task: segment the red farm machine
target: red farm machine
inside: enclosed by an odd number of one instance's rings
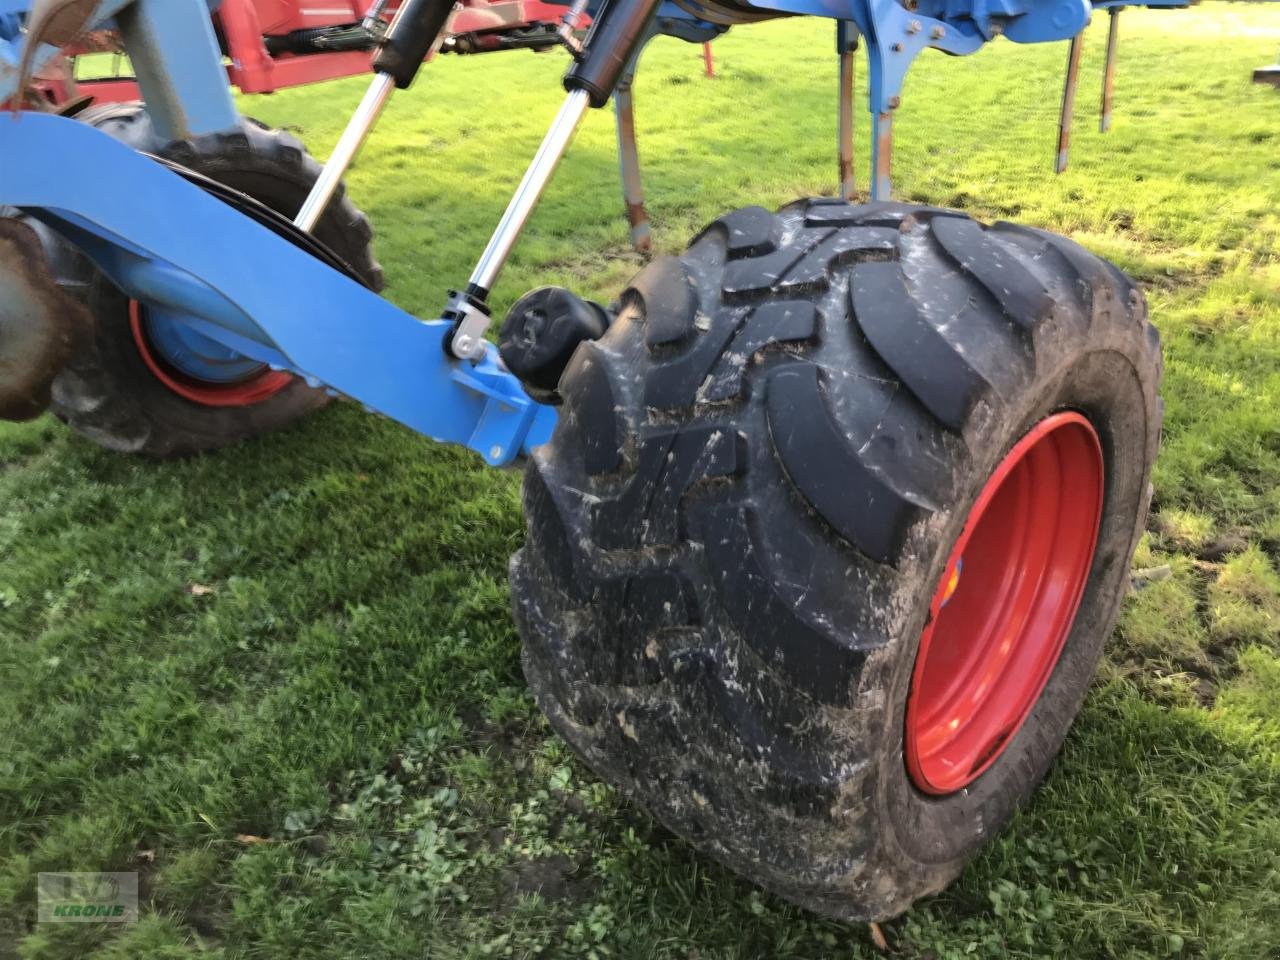
[[[1081,33],[1097,9],[1117,15],[1113,0],[580,0],[556,14],[542,2],[454,6],[452,0],[403,0],[386,27],[361,4],[224,1],[174,0],[0,0],[0,102],[89,37],[111,36],[128,56],[140,100],[65,115],[23,110],[0,124],[0,415],[22,419],[49,409],[93,442],[153,458],[200,453],[290,422],[333,396],[348,396],[430,438],[467,447],[493,467],[524,460],[527,540],[510,565],[513,602],[530,687],[554,727],[588,764],[701,850],[792,901],[840,918],[886,918],[948,883],[1043,779],[1080,706],[1127,586],[1129,561],[1144,526],[1161,426],[1161,348],[1138,287],[1117,269],[1063,237],[1006,223],[984,226],[961,212],[890,201],[893,124],[908,67],[925,49],[968,55],[999,37],[1017,43],[1072,41],[1064,116],[1073,97]],[[849,192],[853,50],[865,52],[872,123],[870,204],[807,197],[773,212],[751,205],[714,219],[679,257],[655,257],[609,305],[554,287],[525,293],[494,332],[489,294],[584,115],[616,100],[631,208],[640,207],[627,86],[645,42],[659,32],[702,43],[735,25],[790,14],[836,19],[843,191]],[[341,189],[342,176],[394,91],[409,86],[433,50],[559,46],[568,60],[563,103],[468,279],[443,296],[439,315],[418,319],[381,298],[368,225]],[[372,65],[373,82],[323,169],[291,137],[244,120],[227,89],[261,90],[359,71]]]
[[[387,23],[399,9],[400,0],[222,0],[210,11],[230,84],[244,93],[270,93],[281,89],[366,73]],[[473,53],[512,49],[547,49],[560,43],[566,7],[537,0],[459,0],[440,45],[449,52]],[[139,86],[133,77],[120,75],[123,51],[118,31],[104,29],[81,37],[42,69],[31,93],[58,108],[79,101],[100,104],[140,100]],[[77,75],[77,63],[95,54],[110,54],[110,61],[94,60]],[[587,28],[591,20],[585,15],[569,25],[574,32]]]

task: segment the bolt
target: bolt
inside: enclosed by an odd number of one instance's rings
[[[890,109],[896,109],[900,106],[901,100],[900,96],[894,95],[889,98],[888,103]]]
[[[897,53],[901,53],[904,48],[902,43],[898,42],[891,45],[892,52]]]
[[[906,26],[906,31],[908,35],[914,35],[919,33],[922,28],[921,21],[912,19]]]
[[[495,445],[490,448],[489,455],[489,459],[497,461],[501,456],[503,451],[501,447],[497,445]]]
[[[945,34],[945,30],[943,26],[939,25],[935,25],[931,30],[930,35],[931,39],[936,40],[944,39]]]
[[[462,357],[470,357],[474,347],[474,343],[471,337],[465,334],[461,334],[455,338],[453,345],[455,353]]]
[[[547,318],[544,312],[539,310],[533,310],[527,315],[525,323],[521,332],[521,341],[524,346],[531,348],[536,346],[539,337],[547,323]]]

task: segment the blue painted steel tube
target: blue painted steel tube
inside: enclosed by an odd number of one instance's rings
[[[232,97],[206,0],[135,0],[117,13],[116,21],[155,131],[167,141],[239,129],[240,117]]]
[[[555,410],[530,400],[517,380],[498,363],[494,347],[476,364],[453,361],[444,350],[453,325],[443,321],[419,321],[172,172],[92,127],[54,115],[28,113],[0,118],[0,203],[28,211],[79,244],[126,293],[180,316],[200,332],[248,356],[279,365],[347,395],[429,437],[475,449],[490,464],[503,465],[548,438],[555,421]],[[102,190],[102,183],[129,183],[130,191]]]

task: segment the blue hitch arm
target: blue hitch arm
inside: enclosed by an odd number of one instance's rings
[[[475,450],[491,465],[505,465],[550,437],[556,411],[529,398],[516,378],[502,367],[492,344],[478,363],[454,361],[445,350],[454,325],[442,320],[420,321],[157,163],[87,125],[46,113],[0,117],[0,205],[19,208],[80,247],[126,294],[246,356],[291,371],[314,386],[324,385],[429,437]],[[129,183],[130,191],[102,190],[102,183]]]

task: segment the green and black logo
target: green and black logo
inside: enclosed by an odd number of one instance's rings
[[[136,873],[40,873],[38,879],[38,922],[129,922],[137,919],[138,905],[138,882]]]

